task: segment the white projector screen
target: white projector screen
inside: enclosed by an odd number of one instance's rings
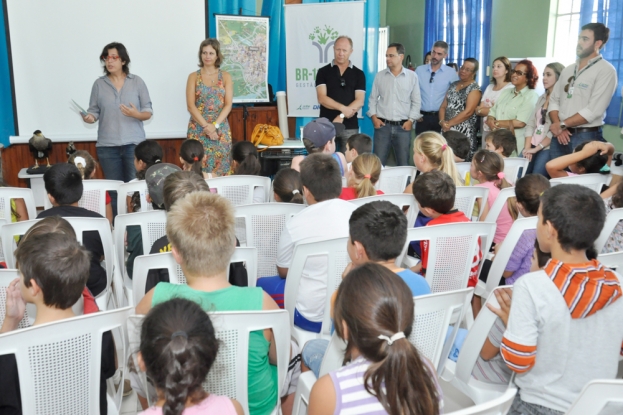
[[[84,110],[88,108],[91,89],[94,81],[104,73],[99,57],[104,46],[111,42],[121,42],[126,46],[131,60],[130,72],[139,76],[145,81],[151,97],[154,114],[145,124],[147,138],[185,138],[189,116],[186,106],[185,91],[188,74],[198,69],[198,47],[206,35],[206,17],[205,0],[97,0],[93,1],[75,0],[52,1],[46,0],[6,0],[18,135],[11,138],[11,143],[27,142],[37,128],[54,141],[80,141],[95,140],[97,136],[97,124],[85,124],[71,102],[73,98]]]

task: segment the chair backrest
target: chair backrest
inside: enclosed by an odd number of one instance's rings
[[[334,332],[332,336],[322,360],[319,372],[319,378],[332,371],[334,371],[342,367],[346,348],[347,345],[345,341],[339,338],[335,332]]]
[[[254,204],[254,189],[258,187],[262,188],[264,192],[263,204],[268,201],[271,182],[270,178],[261,176],[241,175],[234,175],[205,179],[211,189],[216,189],[218,194],[228,199],[235,206]]]
[[[303,296],[307,293],[299,293],[299,287],[306,262],[310,256],[323,256],[327,258],[327,287],[324,306],[321,334],[328,338],[330,336],[332,324],[330,314],[330,299],[333,292],[337,290],[342,280],[342,274],[347,265],[350,261],[347,250],[348,237],[344,237],[312,242],[300,243],[295,246],[293,254],[292,264],[288,271],[284,293],[285,309],[289,311],[291,329],[294,325],[294,312],[296,307],[297,299],[299,295]]]
[[[132,285],[132,305],[137,305],[144,296],[147,277],[149,270],[158,269],[165,269],[168,271],[170,284],[186,284],[187,282],[181,267],[175,260],[171,252],[162,253],[147,255],[142,255],[135,258]],[[257,262],[258,250],[253,247],[237,247],[229,263],[244,262],[248,276],[248,287],[255,287],[257,280],[254,276],[257,275]]]
[[[417,348],[420,353],[431,361],[439,373],[441,373],[448,355],[456,337],[460,323],[469,307],[473,292],[473,288],[464,288],[464,289],[414,297],[415,314],[411,333],[408,340]],[[451,333],[450,338],[446,339],[450,324],[454,326]]]
[[[485,220],[487,222],[496,222],[503,209],[507,209],[507,203],[509,198],[515,197],[515,187],[509,187],[501,190],[500,191],[492,206],[491,205]]]
[[[428,240],[428,262],[426,272],[426,279],[433,293],[457,290],[466,288],[474,257],[478,249],[479,239],[482,258],[484,258],[484,253],[489,252],[492,242],[496,227],[495,223],[481,222],[464,222],[413,228],[408,230],[407,241],[419,241]],[[400,256],[401,264],[406,254],[406,248]]]
[[[614,252],[605,254],[598,255],[597,260],[605,266],[609,268],[618,272],[621,274],[623,270],[623,251]]]
[[[0,187],[0,218],[4,218],[7,223],[11,223],[11,200],[16,199],[23,199],[25,203],[28,215],[28,219],[35,219],[37,215],[33,192],[30,188]]]
[[[303,204],[279,203],[265,203],[239,206],[235,207],[236,227],[236,234],[241,246],[253,247],[257,248],[259,257],[257,278],[277,275],[276,263],[279,240],[286,223],[290,218],[305,208]]]
[[[509,157],[504,159],[504,170],[505,176],[510,183],[515,183],[518,179],[524,177],[526,173],[527,168],[530,161],[528,159],[521,157]]]
[[[204,389],[208,392],[236,399],[243,407],[245,414],[249,414],[248,401],[248,376],[249,332],[267,329],[272,329],[277,352],[277,358],[278,390],[280,390],[285,381],[290,359],[290,330],[288,316],[286,310],[271,310],[269,311],[244,311],[212,312],[208,313],[214,327],[216,337],[220,342],[218,355],[203,385]],[[136,351],[140,343],[140,328],[144,315],[134,315],[129,317],[128,326],[133,328],[129,330],[130,348]]]
[[[388,201],[399,207],[407,216],[408,228],[412,228],[414,226],[419,210],[417,203],[413,195],[401,193],[399,194],[386,194],[350,200],[349,202],[354,204],[359,207],[367,203],[377,201]]]
[[[602,379],[600,380],[594,380],[586,384],[575,401],[566,413],[566,415],[596,415],[619,414],[623,413],[623,380],[619,379],[614,380],[608,379]]]
[[[604,225],[601,232],[594,245],[597,252],[600,253],[606,244],[610,236],[620,221],[623,220],[623,208],[617,208],[611,210],[606,217]]]
[[[466,182],[467,180],[468,173],[470,173],[471,163],[469,162],[457,162],[455,164],[459,174],[463,181]],[[465,183],[466,185],[467,186],[471,185],[471,183]]]
[[[17,269],[0,269],[0,327],[2,326],[6,313],[6,290],[10,283],[17,278],[21,278]],[[23,318],[20,322],[18,326],[19,329],[29,327],[32,323],[36,314],[36,309],[32,304],[27,304],[26,310]]]
[[[608,183],[612,176],[608,174],[592,173],[590,174],[584,174],[550,179],[550,184],[553,186],[560,184],[576,184],[584,186],[589,188],[593,190],[598,193],[601,193],[602,186]]]
[[[117,203],[117,214],[124,214],[128,213],[127,208],[127,197],[131,197],[135,192],[139,192],[141,207],[141,212],[153,211],[152,204],[147,202],[146,197],[148,193],[147,185],[145,180],[138,180],[119,185]]]
[[[517,393],[517,388],[513,387],[509,387],[502,395],[488,402],[449,413],[446,415],[506,415],[508,412]]]
[[[90,314],[47,324],[14,331],[0,335],[0,355],[14,354],[18,370],[21,394],[22,410],[26,414],[47,413],[86,415],[99,413],[100,379],[102,347],[102,336],[104,332],[116,329],[121,336],[125,336],[123,328],[133,309],[127,306],[126,308]],[[123,351],[119,356],[125,356],[125,341],[116,342],[116,347]],[[118,409],[120,407],[122,388],[120,388],[114,399]]]
[[[413,182],[416,172],[416,168],[411,166],[400,166],[398,167],[387,167],[381,170],[379,179],[375,186],[376,190],[380,190],[386,194],[392,194],[403,193],[409,180]]]
[[[22,236],[36,223],[42,219],[34,219],[32,220],[4,224],[0,229],[0,237],[2,244],[2,250],[6,264],[8,269],[15,269],[16,267],[14,252],[17,247],[15,236]]]
[[[487,200],[489,189],[485,187],[459,186],[456,187],[455,208],[464,213],[467,218],[471,219],[473,214],[474,207],[477,199]]]
[[[83,194],[78,203],[78,206],[97,213],[98,213],[106,218],[106,192],[113,191],[117,191],[119,186],[124,183],[122,181],[112,180],[89,179],[82,181],[83,185]],[[52,206],[46,194],[44,198],[44,209],[46,210],[51,208]]]

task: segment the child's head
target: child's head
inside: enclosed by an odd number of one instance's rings
[[[257,150],[254,144],[248,141],[237,141],[232,147],[231,151],[233,163],[234,175],[260,175],[261,167]]]
[[[497,129],[490,133],[489,134],[486,139],[486,149],[500,154],[504,157],[509,157],[512,155],[513,151],[517,151],[517,143],[515,135],[511,131],[507,129]]]
[[[77,150],[69,157],[68,162],[70,164],[74,164],[78,169],[81,175],[82,179],[91,179],[95,173],[96,167],[96,163],[94,159],[87,151],[83,150]]]
[[[432,217],[450,212],[454,207],[456,192],[456,187],[450,176],[438,169],[418,175],[413,182],[412,191],[414,196],[420,207],[420,211],[427,217]]]
[[[616,186],[617,186],[616,192],[612,195],[611,199],[612,205],[616,208],[618,208],[623,207],[623,182],[619,182]]]
[[[572,173],[578,174],[601,173],[602,168],[605,166],[608,160],[608,154],[601,155],[598,150],[596,153],[588,157],[568,166]],[[578,152],[582,150],[589,141],[581,143],[575,147],[574,152]]]
[[[452,149],[455,156],[460,161],[465,161],[469,155],[470,147],[471,144],[469,138],[464,134],[458,131],[454,130],[448,130],[442,134],[446,140],[448,145]]]
[[[160,145],[155,141],[150,141],[146,140],[136,145],[134,153],[135,153],[135,158],[134,163],[137,174],[137,179],[144,180],[146,171],[152,166],[162,161],[163,157],[163,151]]]
[[[197,140],[187,139],[182,145],[180,149],[180,161],[184,170],[192,171],[202,176],[202,167],[205,156],[204,148],[201,142]]]
[[[349,232],[348,251],[350,258],[354,265],[359,265],[369,260],[376,262],[393,260],[399,256],[405,244],[407,233],[407,218],[400,208],[388,201],[374,201],[363,205],[356,209],[352,214],[349,221]]]
[[[273,181],[273,188],[275,199],[278,202],[304,204],[303,191],[303,186],[300,174],[299,172],[291,168],[285,168],[278,171]]]
[[[517,207],[524,217],[535,216],[537,215],[540,202],[540,197],[544,191],[550,188],[550,182],[543,176],[539,174],[529,174],[518,180],[515,186],[515,191],[517,203]]]
[[[318,118],[305,125],[303,132],[303,142],[309,155],[323,152],[331,154],[335,152],[335,141],[334,141],[336,134],[335,126],[327,118]]]
[[[499,153],[485,149],[481,149],[476,152],[473,157],[470,172],[471,176],[482,182],[494,182],[497,187],[501,189],[510,186],[505,177],[504,170],[504,161],[502,157]]]
[[[427,172],[433,170],[441,170],[449,175],[457,186],[462,186],[463,182],[456,168],[453,151],[444,138],[439,133],[428,131],[417,136],[414,142],[414,152],[413,156],[415,165],[420,172]]]
[[[538,240],[539,239],[535,240],[535,244],[531,261],[530,272],[535,272],[539,270],[544,268],[547,263],[551,258],[551,253],[546,253],[542,251],[539,246]]]
[[[71,205],[77,203],[83,195],[83,187],[82,178],[79,170],[75,165],[67,163],[59,163],[51,166],[44,174],[44,184],[52,205]]]
[[[340,168],[336,160],[331,156],[324,154],[311,154],[304,159],[300,165],[300,174],[302,183],[304,187],[304,196],[309,204],[311,195],[313,201],[318,202],[338,198],[342,190],[342,181]]]
[[[202,176],[190,171],[177,171],[166,176],[163,187],[163,201],[165,211],[170,211],[172,205],[178,200],[193,192],[202,191],[210,192],[209,186]]]
[[[166,232],[177,260],[182,266],[185,273],[196,276],[213,276],[227,271],[230,259],[234,252],[236,244],[234,210],[230,202],[223,197],[209,192],[198,191],[187,195],[173,204],[167,216]]]
[[[373,145],[371,137],[365,134],[358,133],[352,135],[347,139],[346,146],[345,158],[347,163],[351,163],[357,156],[366,153],[372,153],[372,145]]]
[[[355,188],[358,198],[373,196],[377,194],[374,186],[379,180],[382,165],[380,159],[375,154],[369,153],[365,153],[356,157],[352,163],[349,173],[348,186]]]
[[[51,216],[42,219],[30,227],[20,240],[20,244],[28,238],[32,236],[45,234],[56,233],[64,234],[76,239],[75,231],[69,222],[65,219],[59,216]]]
[[[175,298],[157,305],[151,309],[143,321],[141,328],[139,360],[140,367],[154,383],[160,398],[164,399],[163,414],[182,414],[188,400],[194,404],[201,402],[207,395],[202,386],[217,356],[219,345],[214,328],[208,315],[197,303],[182,298]]]
[[[605,206],[598,193],[584,186],[572,184],[560,184],[546,190],[541,198],[541,203],[537,225],[537,236],[541,250],[548,253],[552,252],[552,247],[559,245],[562,250],[569,253],[573,250],[578,251],[584,251],[594,247],[594,243],[602,230],[605,220]]]
[[[387,412],[393,414],[439,413],[438,400],[433,377],[414,346],[409,342],[408,338],[412,331],[414,316],[414,304],[411,291],[403,280],[389,269],[378,264],[367,263],[352,269],[342,282],[337,292],[334,311],[336,334],[347,342],[344,361],[352,360],[356,352],[373,363],[364,374],[364,384],[368,384]]]
[[[167,163],[159,163],[150,167],[149,167],[145,173],[145,178],[147,186],[148,195],[154,209],[160,210],[165,209],[164,202],[164,189],[165,179],[170,175],[176,172],[180,172],[181,170],[179,166]]]
[[[23,239],[15,252],[16,262],[22,278],[22,296],[28,302],[34,302],[36,297],[40,297],[45,306],[64,310],[72,307],[79,299],[85,287],[89,275],[90,263],[90,253],[73,236],[63,232],[46,233],[42,230],[32,232]]]

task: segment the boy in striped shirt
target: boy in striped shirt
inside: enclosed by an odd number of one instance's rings
[[[512,291],[500,294],[501,309],[490,308],[506,323],[507,328],[502,340],[501,354],[508,367],[518,374],[514,380],[520,390],[514,401],[509,414],[561,414],[567,411],[586,383],[596,379],[612,379],[616,377],[619,357],[623,340],[623,302],[619,275],[601,265],[597,260],[588,261],[585,250],[593,247],[606,219],[603,202],[596,192],[580,185],[558,185],[544,192],[538,213],[537,238],[541,250],[552,256],[543,270],[527,274],[516,282]]]

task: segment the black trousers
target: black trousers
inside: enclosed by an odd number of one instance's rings
[[[433,131],[441,133],[441,127],[439,123],[438,113],[434,114],[435,115],[429,114],[423,114],[423,121],[419,122],[420,121],[416,122],[416,126],[415,130],[417,135],[427,131]]]

